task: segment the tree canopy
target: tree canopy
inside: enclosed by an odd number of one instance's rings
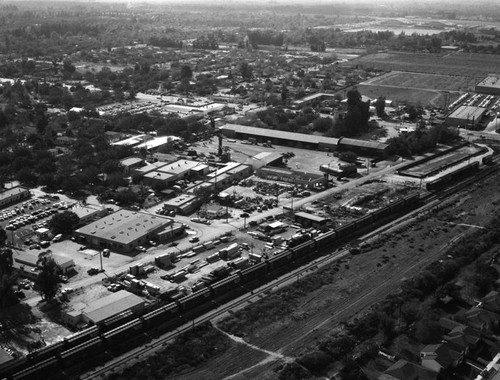
[[[48,301],[54,298],[58,291],[60,286],[59,273],[59,268],[54,260],[51,255],[41,255],[38,260],[37,264],[40,269],[38,276],[35,282],[35,289],[41,294],[42,298]]]
[[[49,222],[49,227],[54,234],[71,234],[78,224],[79,222],[79,217],[74,212],[70,211],[63,211],[65,212],[55,214]]]

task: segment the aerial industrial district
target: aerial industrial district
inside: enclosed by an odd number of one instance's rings
[[[423,269],[431,277],[429,265],[457,268],[452,262],[470,263],[447,252],[474,227],[478,232],[491,227],[476,225],[481,211],[464,211],[472,189],[484,190],[493,177],[498,186],[496,151],[499,145],[495,125],[500,102],[500,76],[491,74],[478,79],[473,88],[440,107],[424,106],[416,122],[404,107],[388,99],[370,100],[346,85],[337,92],[317,90],[288,102],[287,113],[311,112],[326,118],[349,113],[354,104],[368,101],[372,130],[384,131],[364,138],[329,137],[319,133],[306,134],[238,123],[266,113],[272,108],[239,96],[218,94],[208,97],[153,91],[135,94],[134,99],[97,107],[91,116],[76,107],[67,112],[74,118],[96,118],[119,114],[177,114],[180,120],[195,117],[204,130],[187,138],[159,133],[152,127],[146,131],[106,132],[107,145],[132,153],[118,161],[126,182],[119,182],[122,191],[87,193],[66,185],[52,191],[49,186],[28,186],[22,181],[7,182],[0,194],[0,224],[16,278],[13,290],[19,304],[2,310],[0,352],[0,379],[38,379],[105,378],[180,342],[178,338],[222,321],[216,332],[228,331],[241,342],[250,335],[256,347],[261,340],[268,356],[287,334],[272,335],[276,346],[234,322],[235,316],[254,313],[251,308],[278,294],[285,299],[302,284],[305,289],[317,273],[325,276],[324,268],[337,268],[324,284],[339,284],[351,277],[370,288],[357,273],[378,273],[371,289],[349,303],[350,289],[342,289],[344,320],[334,310],[288,334],[309,347],[335,329],[328,321],[338,317],[352,332],[311,353],[288,352],[287,357],[276,351],[273,361],[282,363],[280,379],[299,377],[300,370],[326,367],[336,351],[350,354],[348,364],[383,379],[437,379],[442,369],[452,378],[455,370],[465,364],[470,378],[490,379],[498,368],[498,356],[490,353],[499,347],[496,338],[500,298],[494,290],[480,300],[467,299],[456,305],[452,301],[461,284],[442,290],[440,301],[447,317],[416,324],[418,305],[399,305],[398,322],[381,320],[372,336],[408,327],[409,331],[427,331],[433,344],[419,346],[419,356],[398,352],[394,345],[354,348],[360,342],[352,339],[365,315],[371,315],[369,309],[396,289]],[[435,126],[445,126],[455,138],[409,158],[392,153],[390,138],[416,130],[422,133]],[[410,229],[426,229],[429,238],[441,232],[440,250],[420,245],[410,238],[401,245],[397,237],[408,236]],[[55,154],[69,154],[76,148],[75,137],[57,134]],[[322,298],[321,292],[298,306],[293,316],[298,324]],[[329,66],[346,64],[343,60],[325,65],[310,65],[307,71],[313,78],[321,78]],[[435,216],[448,206],[457,204],[464,209],[455,215]],[[105,184],[117,171],[105,169],[95,177]],[[397,255],[383,254],[385,243],[400,247]],[[484,191],[484,200],[494,208],[499,199]],[[423,280],[412,289],[425,299]],[[434,228],[424,224],[433,217],[442,224]],[[407,377],[395,377],[402,367],[411,372]],[[14,86],[14,78],[5,78],[3,86]],[[475,361],[465,357],[469,351],[476,353]],[[367,358],[380,360],[370,368]],[[370,80],[387,73],[373,73]],[[250,371],[240,378],[254,378]],[[56,272],[56,284],[48,277]],[[51,273],[49,263],[54,263],[56,271]],[[134,201],[124,197],[132,191]],[[253,81],[262,81],[255,72]],[[302,360],[290,364],[294,356]],[[266,357],[257,357],[255,365]]]

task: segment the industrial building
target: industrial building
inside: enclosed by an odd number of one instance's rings
[[[467,128],[477,126],[481,121],[487,109],[486,108],[471,106],[460,106],[453,112],[447,117],[447,121],[448,125],[453,126],[458,126]]]
[[[173,223],[173,220],[149,214],[131,211],[122,209],[88,225],[76,230],[75,235],[83,242],[98,249],[108,248],[114,251],[123,252],[131,252],[138,246],[144,244],[150,240],[155,240],[158,233],[167,228]]]
[[[125,290],[121,290],[99,299],[88,305],[82,304],[74,305],[74,308],[64,312],[61,315],[63,322],[72,326],[76,326],[83,323],[93,325],[99,325],[112,318],[122,314],[131,312],[137,316],[143,313],[145,302],[143,299]]]
[[[479,93],[482,93],[494,95],[500,95],[500,75],[498,74],[490,74],[475,86],[475,91]]]
[[[255,138],[259,142],[263,143],[269,141],[273,144],[277,145],[292,146],[307,149],[317,149],[327,151],[333,151],[337,148],[338,139],[334,138],[316,135],[304,134],[261,128],[247,126],[234,124],[226,124],[219,129],[226,136],[232,138],[244,139]]]
[[[19,202],[30,197],[32,195],[28,189],[21,187],[17,186],[12,188],[4,190],[5,191],[0,192],[0,209],[11,204]]]
[[[311,227],[322,231],[327,228],[328,219],[311,214],[304,212],[298,212],[294,214],[295,222],[306,228]]]
[[[173,211],[179,214],[186,215],[196,210],[196,209],[201,203],[199,199],[194,195],[183,194],[168,200],[164,203],[163,208],[170,211]]]
[[[370,141],[347,138],[334,138],[317,135],[305,134],[268,129],[252,127],[234,124],[226,124],[220,128],[221,132],[228,137],[234,138],[245,139],[253,138],[258,142],[270,142],[276,145],[286,145],[300,148],[333,152],[334,151],[352,151],[371,156],[382,157],[386,155],[389,148],[388,144],[375,141]]]
[[[79,204],[75,204],[69,211],[73,212],[78,216],[79,220],[79,225],[82,226],[94,220],[100,219],[102,217],[108,214],[108,210],[104,207],[95,206],[89,205],[84,206]]]
[[[273,152],[262,152],[247,159],[246,163],[252,166],[253,170],[256,170],[264,166],[283,166],[283,158],[282,154]]]
[[[360,155],[369,156],[382,157],[387,156],[390,145],[388,144],[375,141],[371,141],[361,140],[349,138],[340,138],[338,142],[338,151],[342,152],[345,151],[351,151]]]
[[[267,167],[262,167],[256,171],[256,175],[261,178],[269,180],[285,182],[295,185],[301,185],[309,189],[313,189],[317,186],[319,186],[324,183],[324,179],[322,175],[300,171],[292,170],[283,168]]]

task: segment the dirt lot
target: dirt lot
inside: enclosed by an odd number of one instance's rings
[[[354,256],[325,270],[336,279],[300,299],[300,306],[289,315],[274,322],[257,322],[250,326],[250,332],[244,337],[246,341],[260,348],[284,355],[297,357],[325,334],[330,333],[340,322],[349,320],[362,313],[372,304],[380,300],[397,289],[397,284],[416,273],[431,262],[444,255],[448,246],[454,241],[484,224],[494,215],[500,211],[500,194],[496,191],[500,174],[483,182],[476,184],[466,191],[447,200],[440,211],[430,213],[419,218],[419,221],[402,225],[390,232],[379,236],[370,242],[372,248],[360,255]],[[254,366],[255,359],[246,361],[245,357],[225,353],[223,357],[218,358],[218,365],[223,368],[237,360],[242,367],[252,368],[247,372],[239,372],[230,379],[276,379],[275,369],[284,360],[275,358],[261,366]],[[187,377],[180,376],[176,379],[194,378],[213,364],[207,364]],[[214,377],[214,379],[229,378],[226,373]]]

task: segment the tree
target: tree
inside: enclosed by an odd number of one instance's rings
[[[49,227],[54,234],[71,234],[79,223],[79,218],[75,212],[69,211],[63,211],[65,212],[55,214],[49,222]]]
[[[252,66],[247,63],[249,62],[243,61],[240,65],[240,72],[244,80],[247,81],[251,80],[251,79],[253,75],[253,71]]]
[[[17,276],[13,272],[12,268],[13,264],[13,251],[9,248],[1,248],[0,251],[0,303],[1,309],[9,305],[15,304],[18,300],[14,292],[14,287],[17,280]]]
[[[0,229],[0,247],[6,246],[5,245],[7,238],[7,234],[5,230],[1,226]]]
[[[377,115],[377,116],[382,117],[385,115],[385,101],[386,101],[385,97],[382,96],[378,98],[375,103],[375,107]]]
[[[60,286],[59,273],[60,269],[59,268],[54,260],[51,255],[40,255],[36,265],[41,269],[35,282],[35,288],[46,301],[50,301],[54,298],[58,291]]]

